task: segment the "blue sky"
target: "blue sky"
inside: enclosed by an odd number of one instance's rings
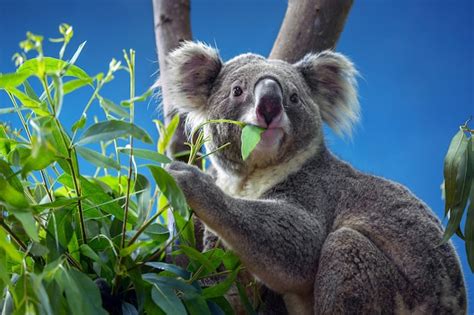
[[[361,170],[401,182],[422,199],[441,217],[443,208],[439,187],[442,181],[443,159],[450,141],[460,124],[474,114],[474,9],[472,1],[410,0],[387,1],[379,0],[358,0],[354,5],[339,43],[337,50],[349,56],[356,64],[362,76],[359,82],[362,119],[351,141],[341,140],[328,131],[327,140],[330,148],[339,156]],[[137,52],[137,92],[146,90],[154,81],[157,69],[151,0],[82,0],[66,1],[0,0],[0,72],[10,72],[15,69],[10,57],[19,50],[18,43],[28,30],[50,37],[56,37],[59,23],[66,22],[74,26],[75,34],[72,47],[87,39],[87,45],[77,63],[90,74],[106,71],[110,58],[121,58],[123,48],[134,48]],[[213,1],[195,0],[192,4],[192,30],[195,38],[218,46],[224,59],[228,59],[240,53],[251,52],[268,55],[277,33],[286,8],[286,0]],[[61,120],[68,126],[78,118],[86,101],[87,93],[76,93],[66,98]],[[151,119],[160,117],[154,103],[137,106],[136,120],[156,138],[157,134]],[[115,83],[105,89],[103,95],[115,101],[127,98],[126,75],[122,74]],[[469,287],[474,291],[474,277],[468,269],[463,243],[455,240],[455,244],[460,255]],[[45,50],[55,54],[59,48],[50,43]],[[0,107],[6,107],[8,103],[4,95],[0,95]],[[474,294],[470,294],[470,304],[474,303]],[[9,116],[0,118],[4,120],[14,119]]]

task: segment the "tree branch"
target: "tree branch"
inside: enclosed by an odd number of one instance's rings
[[[342,31],[347,17],[354,0],[288,0],[288,7],[281,27],[269,57],[271,59],[280,59],[292,63],[298,61],[305,55],[310,52],[319,52],[328,49],[334,48]]]
[[[168,53],[179,46],[182,41],[192,39],[190,19],[190,5],[189,0],[153,0],[154,22],[156,44],[158,52],[158,56],[160,73],[160,82],[162,94],[164,118],[166,124],[168,124],[173,114],[173,105],[167,95],[167,88],[166,57]],[[170,143],[169,151],[170,155],[188,149],[184,144],[186,141],[183,124],[184,119],[181,119],[180,125],[177,129]]]

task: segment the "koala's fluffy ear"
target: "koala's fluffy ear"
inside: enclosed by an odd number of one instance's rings
[[[211,88],[222,67],[222,63],[217,50],[202,43],[198,42],[186,41],[179,47],[168,55],[166,60],[167,82],[167,95],[180,112],[191,113],[195,115],[201,115],[204,113]]]
[[[319,108],[322,118],[336,133],[340,134],[344,133],[350,135],[352,130],[352,126],[359,120],[360,109],[357,97],[357,86],[356,77],[358,73],[349,59],[341,54],[327,50],[317,54],[308,54],[300,61],[294,65],[302,74],[311,90],[312,95]]]

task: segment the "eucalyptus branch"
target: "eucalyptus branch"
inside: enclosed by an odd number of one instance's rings
[[[129,167],[127,179],[127,186],[125,203],[124,208],[124,217],[122,227],[121,248],[124,248],[125,244],[126,232],[126,227],[128,216],[129,206],[130,200],[131,180],[133,172],[133,136],[130,135],[129,140],[130,144],[129,163]],[[124,56],[127,62],[130,79],[130,123],[133,124],[134,122],[134,109],[135,87],[135,51],[131,49],[130,52],[130,58],[124,50]]]
[[[55,116],[54,120],[56,124],[64,144],[67,149],[68,157],[66,159],[71,172],[71,176],[73,181],[74,189],[78,198],[77,203],[79,216],[79,220],[82,239],[83,243],[87,245],[87,239],[85,226],[85,222],[83,213],[82,198],[82,190],[78,176],[81,174],[76,174],[75,169],[73,162],[73,156],[77,162],[77,156],[74,147],[69,146],[66,138],[60,124],[59,120]],[[78,170],[79,172],[79,166],[77,165]]]
[[[35,261],[35,262],[40,263],[40,259],[29,252],[28,249],[27,245],[16,235],[4,221],[3,218],[0,218],[0,225],[10,236],[21,249]]]
[[[0,225],[12,238],[22,250],[26,252],[27,250],[27,246],[10,228],[4,221],[3,219],[4,218],[0,219]]]

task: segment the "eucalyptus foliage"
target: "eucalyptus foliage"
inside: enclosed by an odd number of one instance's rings
[[[59,28],[61,37],[50,40],[61,44],[58,58],[46,56],[43,51],[43,37],[30,33],[20,45],[24,52],[13,55],[17,72],[0,74],[0,89],[11,99],[11,106],[0,108],[0,114],[17,113],[20,129],[0,121],[0,306],[4,314],[105,314],[109,312],[128,314],[214,314],[233,313],[224,295],[233,284],[241,267],[236,256],[220,247],[203,253],[196,249],[192,214],[181,191],[164,167],[172,161],[164,153],[180,119],[176,116],[168,126],[155,120],[160,136],[156,144],[147,132],[134,122],[136,104],[150,99],[151,90],[136,95],[135,78],[135,51],[123,51],[123,61],[112,59],[106,72],[92,76],[75,64],[85,43],[80,45],[70,59],[63,58],[73,35],[73,27],[63,23]],[[91,91],[90,98],[74,124],[66,127],[61,122],[61,114],[68,104],[63,97],[80,89]],[[130,98],[116,103],[103,94],[103,87],[111,83],[118,72],[125,72],[129,79]],[[250,126],[249,141],[243,140],[242,149],[246,159],[259,140],[262,130]],[[197,140],[190,144],[190,164],[203,158],[200,148],[205,141],[203,134],[198,131]],[[105,120],[91,119],[88,115],[91,106],[100,106]],[[183,267],[173,264],[173,258],[183,254],[189,263]],[[96,167],[94,174],[84,174],[84,162]],[[153,145],[154,149],[134,148],[138,142]],[[207,282],[217,276],[222,280],[209,287],[202,284]],[[244,300],[248,300],[242,286],[238,284],[239,292]],[[27,53],[35,55],[28,60]]]
[[[473,139],[474,131],[468,127],[468,121],[464,125],[460,126],[459,130],[453,138],[448,149],[444,162],[444,182],[442,186],[444,191],[445,205],[445,215],[449,215],[449,220],[444,235],[443,242],[447,241],[455,232],[460,237],[465,240],[465,244],[468,261],[472,271],[474,272],[474,141]],[[466,212],[465,220],[464,235],[461,229],[461,220]]]

